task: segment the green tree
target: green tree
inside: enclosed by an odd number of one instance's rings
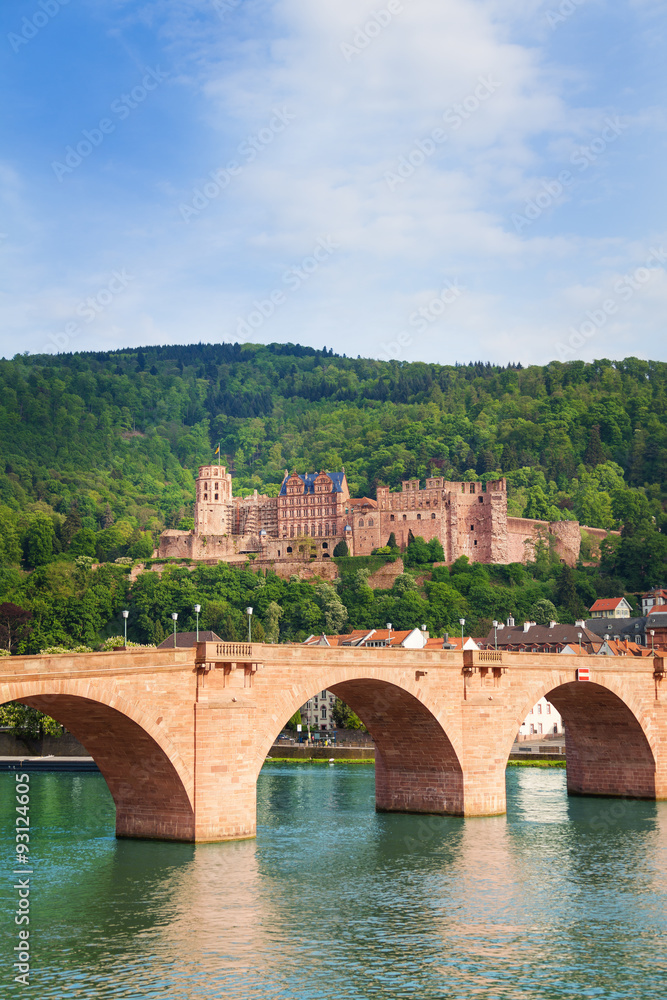
[[[55,535],[53,523],[45,514],[38,512],[32,516],[23,538],[24,561],[30,569],[42,565],[50,561],[53,551],[53,544]]]
[[[333,551],[334,557],[343,557],[348,556],[349,550],[345,539],[341,539],[336,545]]]
[[[540,599],[531,606],[530,617],[537,625],[548,626],[551,621],[557,621],[558,617],[556,608],[552,602],[547,599]]]
[[[332,717],[337,728],[367,732],[367,728],[358,716],[350,709],[348,705],[339,698],[336,698],[332,711]]]

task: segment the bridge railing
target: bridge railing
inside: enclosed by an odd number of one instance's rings
[[[503,655],[501,651],[475,650],[463,650],[463,661],[464,667],[469,668],[477,666],[494,666],[501,665],[503,661]]]
[[[253,646],[251,643],[233,642],[199,642],[197,645],[197,660],[206,661],[237,659],[252,659],[253,655]]]

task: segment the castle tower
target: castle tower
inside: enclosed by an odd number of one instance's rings
[[[196,498],[194,511],[195,531],[196,535],[223,535],[232,533],[232,478],[223,465],[200,466],[196,486]]]

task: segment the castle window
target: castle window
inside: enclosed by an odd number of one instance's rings
[[[474,541],[474,546],[477,546],[478,543],[476,538]]]
[[[330,532],[329,529],[329,523],[325,524],[325,535],[328,536]]]
[[[390,521],[394,521],[395,519],[395,517],[392,513],[390,516]]]
[[[402,515],[402,520],[405,521],[407,520],[407,515],[405,514]]]
[[[484,501],[483,496],[479,496],[478,501],[481,504],[483,504]]]
[[[471,531],[474,531],[474,524],[472,524],[470,528]]]
[[[473,494],[475,493],[475,483],[470,483],[470,493]]]
[[[214,499],[217,500],[219,499],[219,495],[217,492],[214,496]]]
[[[294,536],[294,527],[292,524],[290,527],[290,538],[293,538]],[[289,552],[289,549],[288,550]]]
[[[318,536],[322,536],[322,527],[321,522],[318,526]]]
[[[215,490],[218,490],[218,484],[216,481],[215,486]]]
[[[323,542],[322,547],[324,549],[328,549],[328,544],[327,542]]]
[[[374,520],[371,518],[369,518],[368,521],[368,526],[373,526],[374,524]]]
[[[465,483],[461,483],[461,492],[465,493]]]
[[[418,513],[417,515],[417,519],[420,520],[421,520],[421,513]]]
[[[365,520],[361,519],[359,521],[359,526],[362,527],[364,526],[364,521]]]
[[[205,502],[207,499],[208,501],[208,496],[205,492],[204,497]]]
[[[434,513],[431,514],[431,519],[436,519],[436,514]]]
[[[292,551],[293,551],[291,546],[288,546],[286,551],[288,552],[286,553],[292,553]]]

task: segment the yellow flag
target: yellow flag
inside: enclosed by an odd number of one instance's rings
[[[218,446],[215,451],[214,454],[219,454],[220,450],[220,446]]]

